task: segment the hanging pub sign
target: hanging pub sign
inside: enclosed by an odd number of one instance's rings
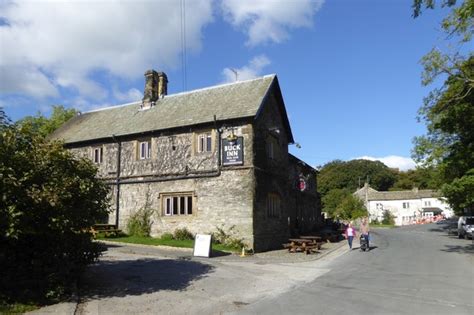
[[[307,187],[306,181],[305,178],[301,177],[300,177],[297,184],[298,185],[298,189],[301,191],[305,191]]]
[[[222,139],[222,163],[224,166],[229,165],[243,165],[243,137],[236,137],[233,139],[225,139],[227,138]]]

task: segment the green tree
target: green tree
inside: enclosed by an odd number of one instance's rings
[[[322,201],[323,211],[327,213],[330,217],[334,217],[336,216],[337,208],[341,203],[344,199],[351,195],[351,191],[344,189],[333,189],[329,191],[323,196]]]
[[[419,112],[419,119],[425,121],[428,130],[426,135],[414,139],[413,158],[427,166],[433,166],[439,169],[440,179],[443,183],[442,190],[455,212],[459,214],[465,211],[474,212],[470,184],[473,180],[474,158],[474,101],[474,57],[472,49],[463,47],[471,41],[474,30],[474,0],[466,0],[457,6],[453,7],[450,13],[442,22],[442,27],[446,35],[446,40],[456,49],[444,52],[436,48],[422,58],[422,63],[424,67],[423,78],[423,84],[427,85],[444,78],[444,82],[440,87],[435,89],[425,98],[424,103]],[[433,8],[436,1],[416,0],[414,4],[414,16],[418,16],[423,8]],[[457,1],[443,1],[441,5],[450,6],[455,5]]]
[[[413,170],[401,171],[393,171],[396,177],[396,181],[390,190],[409,190],[416,187],[420,189],[432,189],[436,190],[440,189],[441,185],[439,181],[439,177],[437,168],[433,167],[419,167]]]
[[[49,118],[38,112],[35,116],[29,116],[25,117],[17,122],[16,124],[24,128],[28,128],[42,137],[46,137],[53,132],[68,120],[73,117],[78,113],[75,109],[67,109],[61,105],[52,105],[52,112]]]
[[[371,186],[375,189],[385,191],[391,187],[395,181],[395,176],[391,170],[386,165],[379,161],[361,160],[352,160],[347,162],[336,160],[328,163],[322,167],[318,176],[318,189],[322,196],[326,195],[331,189],[346,189],[353,192],[359,188],[360,181],[364,182],[368,177]]]
[[[395,220],[393,214],[388,210],[384,210],[383,214],[383,218],[381,223],[387,225],[393,225],[395,224]]]
[[[2,194],[0,201],[0,302],[25,301],[54,298],[62,294],[87,264],[91,263],[98,257],[100,252],[97,244],[92,241],[88,228],[108,213],[108,187],[96,177],[97,170],[90,161],[74,159],[71,153],[64,149],[61,142],[48,142],[30,129],[9,125],[3,121],[0,130],[0,190]]]
[[[368,216],[368,213],[362,201],[358,198],[352,195],[349,195],[343,199],[336,209],[335,216],[341,219],[346,220],[351,220],[363,217]]]

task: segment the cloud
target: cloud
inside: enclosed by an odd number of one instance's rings
[[[259,55],[250,60],[249,64],[240,68],[225,68],[222,72],[223,77],[225,83],[233,82],[236,80],[236,76],[234,72],[235,70],[237,73],[237,78],[239,81],[246,80],[258,77],[261,73],[263,69],[272,62],[264,55]]]
[[[137,89],[133,88],[129,89],[126,93],[122,92],[116,88],[114,88],[113,91],[114,97],[119,101],[124,103],[140,101],[143,97],[143,93]]]
[[[374,161],[379,161],[383,163],[387,166],[391,168],[397,168],[401,170],[401,171],[405,171],[411,169],[415,169],[416,165],[416,163],[410,158],[400,156],[390,155],[391,156],[381,157],[376,157],[364,156],[356,158],[357,159],[362,159]]]
[[[264,0],[222,0],[221,6],[224,14],[224,18],[235,27],[246,31],[248,38],[247,45],[252,46],[268,42],[280,43],[288,38],[290,29],[305,27],[311,27],[313,18],[315,14],[321,7],[325,0],[296,0],[292,1]]]
[[[129,79],[135,79],[143,75],[145,70],[151,68],[161,69],[175,67],[179,61],[181,46],[180,34],[181,28],[181,8],[178,1],[171,0],[153,1],[100,1],[92,2],[83,0],[58,2],[59,1],[5,1],[0,4],[0,39],[1,46],[0,55],[1,93],[15,93],[20,92],[36,98],[56,96],[62,88],[74,91],[84,97],[102,100],[108,97],[111,92],[95,78],[98,71],[108,76]],[[204,26],[213,21],[212,8],[212,0],[186,1],[186,36],[188,53],[198,52],[201,48],[202,33]]]

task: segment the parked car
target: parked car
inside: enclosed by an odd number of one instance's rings
[[[467,239],[469,238],[473,239],[474,220],[474,216],[461,216],[458,221],[458,237]]]

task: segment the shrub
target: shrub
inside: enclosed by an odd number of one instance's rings
[[[130,217],[127,223],[127,231],[129,235],[135,236],[146,237],[150,237],[152,222],[151,218],[154,210],[145,206],[140,209]]]
[[[222,228],[216,227],[216,232],[212,233],[212,237],[215,243],[220,244],[224,244],[224,245],[237,249],[241,249],[239,248],[245,247],[245,245],[242,240],[242,239],[235,238],[230,235],[231,231],[233,230],[234,226],[232,226],[227,232]]]
[[[394,225],[395,223],[394,217],[389,210],[384,210],[383,214],[383,218],[381,223],[387,225]]]
[[[88,228],[108,214],[108,187],[100,180],[96,178],[97,169],[90,161],[77,159],[58,142],[48,142],[25,128],[5,126],[5,122],[0,121],[0,164],[0,184],[2,195],[0,202],[0,301],[13,302],[43,301],[56,298],[67,292],[68,288],[77,278],[86,265],[95,261],[100,255],[100,246],[92,241]]]
[[[194,239],[194,235],[189,231],[185,228],[180,228],[182,229],[176,229],[174,232],[173,238],[176,240],[192,240]]]
[[[173,234],[169,233],[165,233],[161,235],[160,239],[165,240],[173,240],[174,238]]]

